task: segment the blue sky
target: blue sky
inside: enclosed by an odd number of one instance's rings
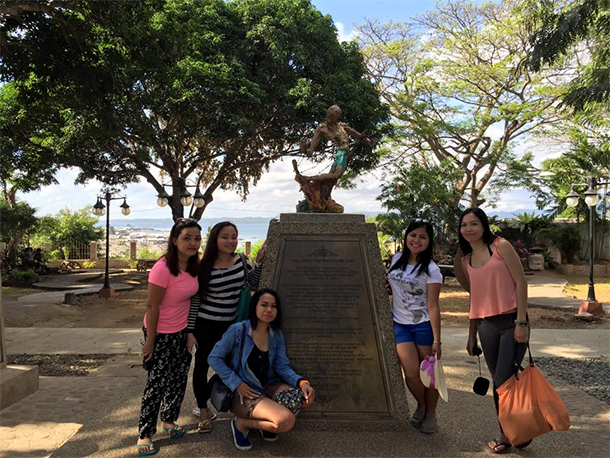
[[[272,217],[285,212],[294,212],[296,203],[302,199],[288,159],[272,165],[270,172],[263,177],[244,202],[233,192],[219,190],[215,192],[213,201],[206,211],[205,217],[240,217],[255,216]],[[330,14],[335,22],[341,39],[350,39],[353,35],[354,25],[363,23],[365,18],[376,18],[383,22],[392,21],[406,21],[414,15],[432,9],[436,2],[432,0],[314,0],[313,4],[324,14]],[[38,209],[38,215],[53,214],[66,206],[73,210],[94,204],[101,185],[93,180],[86,185],[73,185],[77,170],[61,170],[57,175],[58,185],[44,187],[39,191],[18,195],[19,199],[25,200]],[[113,202],[111,210],[111,224],[119,225],[135,218],[171,218],[169,207],[161,208],[156,205],[156,193],[150,184],[145,182],[129,185],[123,192],[132,210],[130,216],[126,217],[121,214],[117,202]],[[379,192],[379,174],[374,172],[366,175],[356,189],[347,191],[337,190],[332,194],[335,200],[345,206],[345,211],[349,213],[384,211],[376,199]],[[497,210],[516,211],[535,208],[533,201],[525,190],[516,190],[503,194]],[[331,164],[323,164],[306,173],[321,172]],[[528,145],[521,145],[516,152],[523,151]]]

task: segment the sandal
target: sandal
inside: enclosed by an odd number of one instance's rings
[[[154,447],[153,441],[149,439],[148,443],[136,444],[136,446],[134,446],[138,448],[138,455],[140,456],[144,456],[153,455],[157,453],[158,449]]]
[[[200,409],[198,406],[194,406],[196,407],[193,407],[192,412],[195,417],[200,418]],[[217,418],[217,414],[215,413],[210,414],[210,410],[208,409],[206,409],[208,412],[209,419],[213,421],[214,420]]]
[[[487,444],[486,449],[488,451],[494,454],[500,454],[504,453],[510,449],[511,445],[508,441],[504,442],[501,441],[497,439],[494,439]]]
[[[175,423],[172,427],[166,428],[162,428],[162,431],[168,434],[171,439],[178,439],[182,437],[186,434],[186,430],[182,427],[176,424]]]
[[[204,420],[202,420],[198,423],[197,428],[198,432],[201,433],[211,433],[213,429],[213,426],[210,418]]]

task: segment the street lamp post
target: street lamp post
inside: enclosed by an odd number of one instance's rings
[[[161,184],[162,187],[175,187],[180,189],[180,203],[185,207],[189,206],[193,203],[198,208],[205,207],[205,202],[204,195],[201,193],[198,185],[188,185],[184,179],[180,178],[176,180],[175,184]],[[171,197],[164,189],[158,194],[157,203],[159,206],[164,207],[168,205]],[[194,196],[186,189],[190,187],[196,189]]]
[[[575,191],[573,187],[582,186],[587,186],[587,190],[582,194],[589,209],[589,283],[587,299],[580,304],[579,313],[587,312],[599,316],[605,315],[602,304],[596,300],[594,282],[595,237],[595,223],[596,207],[600,199],[599,198],[597,187],[598,184],[609,184],[598,182],[596,178],[592,176],[587,179],[587,184],[572,184],[572,189],[566,198],[566,204],[571,207],[575,207],[578,205],[580,194]]]
[[[111,191],[107,189],[101,196],[98,196],[97,201],[92,210],[93,214],[97,216],[102,216],[106,213],[106,249],[105,270],[104,283],[98,294],[101,297],[107,298],[115,296],[115,290],[110,287],[109,278],[109,253],[110,203],[113,200],[118,200],[123,199],[123,204],[120,205],[122,213],[126,216],[130,214],[130,208],[126,201],[126,197],[112,197]],[[106,201],[106,205],[103,204],[102,199]]]

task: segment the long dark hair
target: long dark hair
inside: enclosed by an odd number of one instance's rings
[[[199,295],[203,296],[208,286],[210,280],[213,264],[217,257],[218,253],[218,236],[220,231],[226,227],[231,226],[235,229],[236,233],[238,232],[237,227],[232,223],[228,221],[224,221],[218,223],[212,227],[202,258],[199,273]]]
[[[178,218],[171,229],[168,241],[167,250],[164,256],[169,270],[172,275],[178,276],[180,272],[179,266],[178,251],[177,245],[174,243],[174,239],[177,239],[183,230],[189,228],[197,228],[201,233],[201,228],[197,221],[190,218],[188,219]],[[199,253],[197,252],[188,259],[186,272],[188,272],[191,276],[196,277],[199,272]]]
[[[405,232],[403,245],[404,249],[401,256],[390,269],[390,272],[397,269],[406,270],[410,256],[410,251],[408,247],[407,240],[408,234],[417,229],[424,227],[429,239],[429,242],[427,248],[417,256],[417,263],[413,270],[413,272],[417,271],[417,276],[424,272],[429,275],[428,267],[430,262],[432,261],[434,240],[432,225],[428,222],[420,219],[416,219],[411,221]]]
[[[496,238],[492,233],[490,227],[488,218],[485,212],[479,208],[475,207],[473,208],[469,208],[463,211],[459,218],[458,229],[458,239],[460,248],[463,254],[466,255],[472,252],[472,248],[469,242],[465,240],[461,233],[461,225],[465,216],[472,213],[480,220],[483,228],[483,233],[482,238],[485,244],[490,245]]]
[[[270,288],[262,288],[257,291],[254,294],[251,298],[249,305],[249,312],[248,317],[250,321],[252,328],[256,329],[259,320],[256,314],[256,307],[260,299],[263,294],[268,294],[272,295],[275,299],[277,312],[276,317],[270,324],[274,329],[280,329],[281,323],[281,315],[282,317],[280,299],[277,292]]]

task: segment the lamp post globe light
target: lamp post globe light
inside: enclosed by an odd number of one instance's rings
[[[599,316],[604,315],[604,310],[602,304],[597,302],[595,294],[594,281],[595,237],[595,223],[596,207],[600,200],[597,188],[597,184],[609,184],[607,183],[599,183],[595,177],[588,177],[588,184],[572,184],[572,190],[566,197],[566,204],[571,207],[576,207],[579,202],[580,195],[573,188],[577,186],[587,186],[587,190],[582,194],[586,204],[589,208],[589,285],[587,299],[580,304],[579,313],[587,312]]]
[[[123,203],[120,205],[122,214],[126,216],[130,214],[130,207],[126,201],[126,197],[112,197],[112,192],[109,190],[103,190],[103,195],[97,197],[97,201],[92,210],[93,214],[97,216],[101,216],[106,215],[106,252],[105,267],[104,284],[98,293],[99,297],[109,298],[115,296],[115,290],[110,287],[109,278],[109,247],[110,223],[110,202],[113,200],[118,200],[123,199]],[[106,206],[102,201],[102,199],[106,201]]]
[[[187,207],[193,204],[196,208],[201,208],[205,206],[205,200],[204,196],[201,192],[198,185],[192,185],[186,184],[186,180],[181,178],[176,180],[176,184],[161,184],[162,187],[171,187],[180,189],[179,199],[182,206]],[[163,188],[157,196],[157,204],[161,207],[167,206],[172,198]],[[186,189],[190,187],[196,189],[194,196]]]

